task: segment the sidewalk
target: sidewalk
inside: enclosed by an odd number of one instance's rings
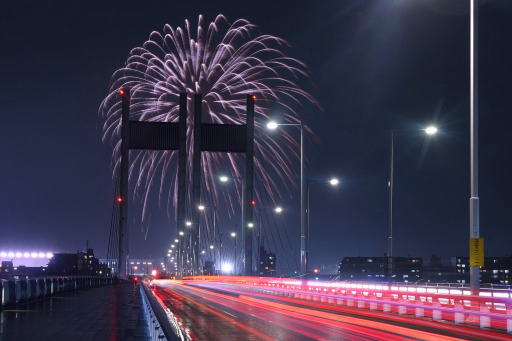
[[[119,284],[96,288],[80,290],[73,292],[59,294],[53,297],[6,308],[0,311],[0,341],[25,340],[75,340],[79,341],[86,340],[150,340],[143,316],[140,293],[138,287],[131,283]]]

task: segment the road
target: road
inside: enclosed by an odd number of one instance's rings
[[[154,283],[154,292],[175,316],[187,338],[193,340],[408,340],[512,340],[508,335],[466,327],[444,324],[423,319],[418,319],[353,309],[317,304],[287,297],[267,294],[255,289],[225,284],[206,282],[186,282],[161,280]]]

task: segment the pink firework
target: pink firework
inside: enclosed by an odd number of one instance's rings
[[[287,47],[287,43],[278,37],[256,33],[256,27],[244,18],[230,24],[223,15],[219,15],[208,25],[201,15],[194,33],[187,19],[183,28],[165,25],[162,32],[153,31],[142,45],[131,50],[124,67],[114,72],[108,94],[101,104],[100,113],[103,119],[103,141],[113,140],[114,175],[119,165],[121,103],[118,93],[121,87],[131,90],[130,120],[168,122],[178,121],[179,93],[189,92],[188,109],[190,121],[192,117],[192,93],[203,94],[203,122],[244,124],[245,120],[245,102],[247,94],[255,94],[257,98],[255,112],[256,117],[255,166],[257,199],[266,196],[275,199],[294,182],[294,171],[292,166],[297,158],[297,140],[287,131],[282,131],[278,134],[270,134],[264,131],[266,123],[277,111],[283,122],[295,123],[300,121],[294,109],[303,100],[314,102],[313,98],[298,86],[296,81],[307,75],[305,65],[299,61],[284,54],[282,48]],[[158,189],[160,201],[165,197],[169,208],[176,199],[177,177],[176,171],[177,153],[170,151],[131,151],[130,182],[134,184],[135,194],[143,200],[142,218],[145,217],[150,195],[154,189]],[[228,170],[234,177],[241,177],[242,161],[234,154],[202,153],[204,191],[216,199],[221,195],[217,183],[218,173]],[[192,148],[192,131],[187,132],[188,146]],[[225,198],[232,209],[235,205],[226,194]],[[238,196],[242,188],[237,188]]]

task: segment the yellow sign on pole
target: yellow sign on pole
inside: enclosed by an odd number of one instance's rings
[[[480,267],[484,266],[484,239],[482,238],[470,238],[470,266],[472,267],[476,267],[476,266]]]

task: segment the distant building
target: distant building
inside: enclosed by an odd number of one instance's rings
[[[423,263],[421,258],[397,257],[392,257],[391,262],[392,273],[390,270],[390,257],[344,257],[339,265],[339,280],[369,281],[367,280],[407,282],[415,282],[421,280],[423,272]]]
[[[424,265],[423,274],[423,281],[429,283],[465,283],[464,276],[456,271],[455,257],[450,258],[450,262],[446,262],[440,257],[433,255],[428,265]]]
[[[129,263],[128,272],[129,275],[138,276],[148,275],[152,275],[153,271],[160,273],[166,272],[166,268],[163,259],[130,259]]]
[[[0,267],[0,273],[3,278],[9,277],[14,275],[14,269],[13,262],[11,261],[2,261]]]
[[[274,253],[266,251],[263,246],[260,246],[260,254],[259,261],[260,259],[258,272],[260,276],[275,276],[276,272],[276,256]]]
[[[100,264],[99,260],[94,256],[93,249],[88,248],[85,252],[79,251],[76,253],[57,253],[51,258],[46,271],[48,275],[66,275],[70,276],[77,275],[90,275],[103,276],[110,275],[110,269],[104,264]]]
[[[492,284],[512,285],[512,257],[485,257],[484,261],[484,265],[481,269],[481,275],[480,282],[483,284],[491,283]],[[469,282],[469,257],[455,257],[455,267],[454,271],[461,276],[460,283],[465,283]]]

